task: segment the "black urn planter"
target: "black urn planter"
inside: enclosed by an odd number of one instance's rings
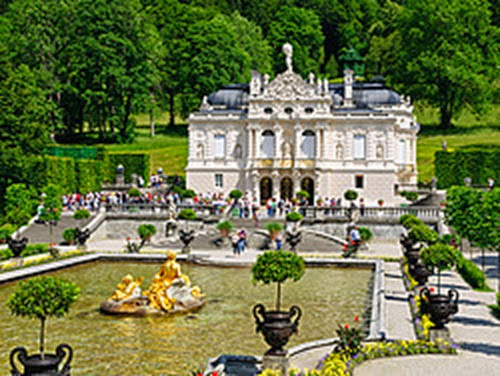
[[[286,241],[289,245],[290,243],[291,251],[296,251],[296,249],[297,245],[301,242],[302,238],[302,235],[300,231],[293,232],[291,231],[287,231],[286,234]]]
[[[400,244],[405,248],[405,250],[411,249],[411,248],[413,245],[413,241],[409,238],[403,235],[402,235],[400,240]]]
[[[70,363],[72,359],[73,352],[71,347],[66,344],[61,344],[56,349],[56,354],[44,354],[44,359],[41,358],[41,354],[37,354],[28,356],[25,347],[17,347],[10,353],[11,375],[16,376],[70,376]],[[16,358],[24,366],[24,373],[18,370],[15,363]],[[67,358],[61,368],[60,366],[65,357]]]
[[[420,291],[421,305],[421,312],[424,314],[429,314],[431,320],[435,325],[435,329],[440,329],[444,328],[444,324],[448,323],[451,315],[458,312],[458,301],[459,295],[458,291],[454,289],[450,289],[447,295],[441,294],[432,294],[428,288],[424,288]]]
[[[8,245],[14,255],[14,257],[20,257],[22,251],[26,248],[28,241],[29,240],[25,237],[19,240],[14,239],[10,237],[7,239]]]
[[[84,245],[90,236],[90,231],[88,228],[84,230],[80,230],[78,227],[76,230],[76,238],[79,245]]]
[[[179,230],[179,235],[180,239],[184,245],[182,249],[182,253],[189,253],[190,251],[190,246],[189,248],[190,243],[194,240],[195,236],[194,235],[194,230],[186,231],[188,230],[181,230],[183,229]]]
[[[253,312],[256,322],[256,332],[262,332],[266,343],[272,347],[264,355],[279,356],[285,356],[288,352],[283,348],[286,344],[293,333],[297,333],[298,329],[299,320],[302,314],[301,309],[297,306],[292,306],[289,311],[266,311],[265,307],[261,304],[258,304],[253,307]],[[295,317],[294,321],[291,320]]]
[[[413,278],[417,281],[419,286],[424,286],[427,281],[429,277],[433,274],[433,272],[420,262],[415,263],[417,264],[411,265],[410,264],[409,271],[410,273]]]

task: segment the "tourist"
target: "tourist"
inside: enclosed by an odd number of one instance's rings
[[[238,244],[239,240],[239,236],[237,232],[234,232],[231,238],[231,241],[233,250],[233,254],[235,255],[239,255],[239,249]]]
[[[365,215],[365,207],[364,198],[360,198],[360,215],[363,216]]]
[[[238,233],[237,247],[238,253],[239,254],[243,253],[247,244],[247,234],[245,230],[246,229],[241,229]]]
[[[488,181],[488,189],[491,190],[494,188],[495,182],[493,178],[489,178]]]
[[[360,233],[357,226],[355,225],[350,232],[349,237],[351,242],[354,246],[356,250],[359,246],[360,242]]]
[[[283,241],[281,233],[278,233],[275,239],[276,246],[276,250],[279,251],[281,250],[282,246],[282,241]]]

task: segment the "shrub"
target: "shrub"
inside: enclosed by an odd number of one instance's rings
[[[406,214],[401,216],[399,220],[402,225],[407,229],[409,229],[413,227],[414,226],[421,225],[425,225],[425,223],[420,219],[413,215],[409,214]]]
[[[196,194],[194,190],[190,189],[186,189],[182,191],[181,196],[185,198],[192,198],[196,196]]]
[[[156,234],[156,230],[157,231],[155,226],[151,224],[141,224],[138,228],[138,234],[142,241],[143,240],[149,240],[152,236]]]
[[[68,312],[70,305],[76,301],[80,293],[79,289],[75,284],[56,277],[46,276],[32,278],[26,281],[21,281],[15,291],[8,299],[7,304],[13,315],[26,317],[37,318],[41,321],[40,340],[40,351],[43,360],[44,348],[45,324],[46,319],[51,316],[60,317],[64,316]]]
[[[458,261],[457,258],[456,250],[452,247],[448,245],[440,243],[438,243],[424,249],[420,254],[420,257],[426,266],[437,268],[439,271],[448,270],[452,268],[456,263]]]
[[[283,228],[283,226],[279,223],[275,222],[271,222],[266,225],[266,228],[270,234],[273,233],[281,231]]]
[[[286,251],[267,251],[257,257],[256,263],[251,268],[253,284],[260,282],[264,284],[268,284],[272,282],[278,284],[277,289],[277,298],[276,305],[278,312],[280,308],[281,296],[281,283],[283,283],[289,279],[295,281],[299,281],[305,272],[305,266],[304,259],[292,252]]]
[[[90,216],[90,212],[86,209],[78,209],[74,212],[73,217],[74,219],[79,220],[84,219],[88,219]]]
[[[76,176],[75,160],[73,158],[45,156],[45,167],[43,173],[44,183],[49,186],[50,184],[59,186],[63,193],[71,193],[75,191],[77,187],[76,184],[77,181]]]
[[[293,222],[298,222],[302,220],[303,218],[303,216],[299,213],[294,211],[289,213],[286,216],[286,221]]]
[[[0,242],[5,242],[16,230],[15,226],[9,223],[6,223],[0,227]]]
[[[100,191],[102,188],[102,183],[105,179],[106,175],[104,164],[101,160],[81,159],[77,159],[75,163],[77,186],[77,190],[80,192],[96,191]]]
[[[150,154],[130,153],[107,153],[104,158],[106,165],[106,179],[114,183],[116,175],[116,169],[119,164],[124,165],[124,176],[125,182],[130,183],[132,180],[131,176],[133,173],[143,177],[146,182],[149,178],[150,168]]]
[[[339,324],[336,331],[338,338],[335,342],[334,349],[335,352],[341,352],[346,353],[352,356],[359,353],[361,351],[362,343],[362,333],[361,329],[354,327],[349,327],[348,323],[343,326]],[[355,318],[355,322],[359,321],[357,315]]]
[[[412,202],[416,201],[417,200],[419,196],[417,192],[411,191],[403,191],[399,193],[408,200]]]
[[[4,261],[9,259],[13,257],[14,257],[14,255],[10,249],[8,248],[4,249],[1,249],[0,252],[0,261]]]
[[[63,231],[62,235],[63,239],[67,242],[71,244],[72,243],[76,240],[77,234],[77,229],[75,228],[67,228]]]
[[[304,190],[301,190],[297,192],[297,197],[307,199],[311,198],[310,197],[310,196],[308,192]]]
[[[347,190],[344,194],[344,198],[349,201],[353,201],[357,199],[358,197],[358,193],[356,191],[352,190]]]
[[[234,227],[233,223],[231,221],[227,220],[226,221],[222,221],[217,224],[216,228],[220,231],[226,231],[229,233]]]
[[[172,189],[174,193],[176,193],[182,196],[182,195],[184,191],[184,189],[182,187],[178,186],[174,186]]]
[[[373,236],[371,230],[365,227],[360,227],[358,228],[360,235],[361,241],[363,242],[367,242],[371,240]]]
[[[140,197],[141,195],[141,191],[137,188],[133,187],[129,189],[128,194],[131,197]]]
[[[46,253],[49,251],[49,245],[47,244],[40,243],[36,243],[34,244],[28,244],[25,249],[21,252],[20,256],[22,257],[26,257],[39,254]]]
[[[236,189],[233,189],[229,194],[229,196],[230,198],[238,200],[239,199],[243,196],[243,194],[240,190]]]
[[[27,224],[34,214],[35,214],[38,203],[38,194],[33,187],[28,187],[24,184],[11,184],[7,189],[5,195],[5,218],[6,222],[10,223],[17,227]]]
[[[187,220],[195,220],[197,217],[196,213],[191,209],[183,209],[178,215],[178,219]]]
[[[472,288],[479,289],[487,289],[488,287],[485,276],[481,269],[472,261],[466,258],[461,255],[461,257],[457,263],[457,270],[461,276]]]
[[[437,242],[440,236],[433,230],[428,227],[424,224],[419,224],[421,225],[416,225],[412,226],[408,236],[414,243],[421,242],[431,245]]]

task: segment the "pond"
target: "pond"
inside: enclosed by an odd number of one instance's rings
[[[98,310],[100,304],[111,295],[125,274],[130,273],[135,277],[144,276],[143,289],[147,288],[161,265],[156,263],[96,262],[52,273],[75,283],[81,288],[81,296],[65,318],[48,318],[46,349],[51,353],[59,343],[68,343],[74,348],[71,375],[188,375],[190,370],[206,365],[208,358],[224,354],[262,355],[267,348],[261,334],[255,333],[255,325],[251,310],[256,303],[263,303],[269,308],[275,304],[275,286],[252,285],[249,268],[233,268],[206,266],[182,265],[183,270],[190,278],[194,286],[198,285],[207,296],[207,304],[200,310],[192,314],[167,317],[144,318],[107,316],[101,315]],[[372,274],[370,269],[324,267],[308,267],[304,276],[298,283],[286,282],[283,289],[283,308],[297,303],[303,310],[298,335],[293,336],[287,347],[314,340],[333,337],[338,324],[352,323],[355,316],[362,316],[365,312]],[[39,321],[12,316],[5,304],[17,283],[0,286],[0,331],[2,339],[0,343],[0,373],[5,374],[10,370],[8,358],[10,351],[20,345],[27,347],[29,353],[38,352]]]

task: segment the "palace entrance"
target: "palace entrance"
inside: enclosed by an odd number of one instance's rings
[[[281,180],[280,189],[280,198],[283,200],[292,200],[293,198],[293,182],[291,178],[287,177],[286,177]]]
[[[314,205],[314,180],[308,177],[306,177],[301,180],[301,190],[306,191],[309,195],[309,205]]]
[[[272,198],[273,186],[271,178],[267,177],[265,177],[261,179],[260,184],[260,197],[261,205],[265,205],[266,201],[270,198]]]

